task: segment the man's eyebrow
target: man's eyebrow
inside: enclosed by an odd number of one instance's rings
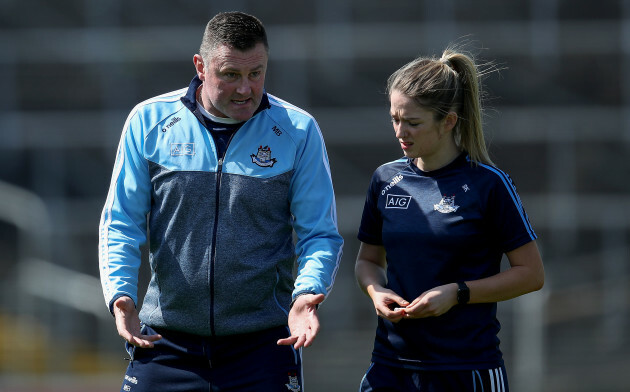
[[[240,70],[240,68],[235,66],[230,65],[228,64],[221,68],[223,70],[236,70],[236,71]],[[251,70],[255,70],[259,69],[264,68],[264,64],[260,64],[251,69]]]

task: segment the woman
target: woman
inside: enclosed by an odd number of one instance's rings
[[[543,264],[535,241],[536,237],[510,177],[494,166],[488,155],[483,135],[481,115],[480,73],[472,57],[449,47],[440,58],[419,58],[402,67],[389,77],[387,85],[393,129],[404,154],[402,159],[379,166],[370,183],[358,236],[361,243],[356,262],[355,273],[360,287],[372,300],[379,318],[371,364],[361,383],[360,391],[508,391],[508,382],[497,335],[500,325],[496,317],[497,303],[540,289],[544,281]],[[501,272],[500,265],[503,253],[507,255],[511,267]]]

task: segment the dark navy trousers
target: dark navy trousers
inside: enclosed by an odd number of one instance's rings
[[[462,392],[509,392],[506,370],[504,366],[493,369],[429,371],[422,371],[393,367],[373,362],[360,383],[359,392],[449,392],[453,391]]]
[[[254,333],[221,337],[203,337],[159,329],[154,329],[145,325],[142,329],[143,334],[161,333],[162,338],[154,343],[154,347],[149,349],[139,348],[126,344],[130,361],[121,388],[122,392],[179,392],[268,391],[303,392],[301,349],[296,351],[292,346],[277,346],[277,340],[289,336],[288,327],[280,327]]]

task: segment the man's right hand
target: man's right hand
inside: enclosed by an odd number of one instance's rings
[[[155,345],[152,343],[162,338],[162,336],[158,334],[154,335],[145,335],[141,334],[141,330],[140,321],[137,310],[133,301],[130,297],[124,296],[117,299],[114,303],[113,308],[117,329],[120,336],[129,343],[134,346],[144,348],[150,348]]]

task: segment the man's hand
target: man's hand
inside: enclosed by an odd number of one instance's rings
[[[287,338],[278,340],[277,345],[293,345],[295,349],[310,346],[314,340],[320,328],[316,306],[325,300],[324,294],[305,294],[299,296],[296,300],[291,309],[288,318],[288,324],[292,335]]]
[[[140,320],[133,301],[130,297],[124,296],[117,299],[114,303],[113,307],[117,330],[120,336],[129,343],[134,346],[144,348],[150,348],[154,346],[153,342],[162,338],[162,336],[158,334],[154,335],[145,335],[141,334]]]

